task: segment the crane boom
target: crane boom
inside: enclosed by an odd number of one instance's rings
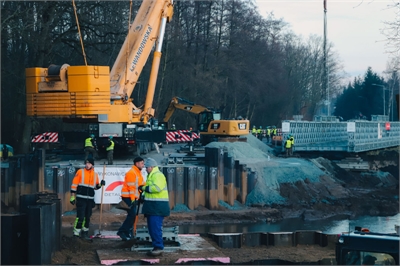
[[[149,143],[159,143],[165,141],[165,130],[159,128],[154,117],[155,111],[152,107],[160,62],[162,46],[166,25],[173,17],[173,0],[143,0],[115,62],[110,73],[109,66],[86,65],[82,66],[72,66],[65,64],[61,66],[51,65],[47,68],[26,68],[27,115],[42,118],[54,117],[63,118],[67,122],[88,123],[88,132],[102,138],[113,136],[116,145],[125,146],[132,150],[131,146],[145,146]],[[153,48],[154,54],[145,102],[138,107],[134,105],[131,95]]]
[[[129,32],[122,46],[118,56],[110,72],[110,87],[111,97],[114,98],[117,96],[125,97],[126,96],[130,97],[138,80],[144,66],[156,41],[158,41],[157,44],[156,52],[161,52],[161,46],[166,22],[172,18],[173,12],[171,0],[144,0],[134,20],[129,29]]]

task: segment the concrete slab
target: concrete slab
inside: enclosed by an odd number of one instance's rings
[[[153,259],[145,258],[146,256],[144,252],[142,255],[137,256],[138,254],[135,254],[136,256],[132,256],[132,252],[126,249],[110,249],[108,250],[97,250],[97,254],[102,265],[112,265],[120,262],[131,261],[136,261],[140,262],[141,261],[146,262],[152,264],[159,264],[160,260],[158,259]]]
[[[169,257],[177,263],[183,263],[191,261],[211,261],[223,263],[230,263],[230,257],[224,257],[221,252],[197,234],[190,235],[178,235],[182,246],[176,247],[171,247],[165,246],[163,260]],[[128,248],[122,249],[118,249],[96,250],[97,254],[102,265],[110,265],[123,262],[135,262],[139,264],[160,264],[160,258],[148,258],[145,251],[151,250],[152,246],[144,246],[140,249],[136,249],[132,251]],[[101,233],[105,237],[109,234],[106,232]],[[111,234],[116,232],[111,231],[107,231]],[[111,235],[109,239],[115,239]],[[212,254],[216,257],[208,256]]]
[[[94,235],[90,238],[98,238],[111,239],[120,240],[120,238],[117,234],[117,231],[109,231],[101,230],[99,235],[98,233],[98,230],[95,230]]]
[[[201,238],[199,234],[191,234],[193,235],[185,234],[181,235],[178,235],[181,243],[180,250],[194,251],[195,250],[208,250],[212,251],[216,250],[216,248],[212,246],[206,241],[202,238]]]
[[[212,258],[181,258],[176,261],[175,264],[178,264],[192,262],[207,262],[211,261],[225,264],[229,264],[230,262],[230,258],[228,257],[214,257]],[[198,263],[192,263],[195,264],[200,264]],[[206,265],[205,263],[204,265]]]

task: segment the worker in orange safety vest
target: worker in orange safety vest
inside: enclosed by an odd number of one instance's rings
[[[93,158],[88,158],[85,162],[85,168],[77,171],[75,176],[72,181],[70,203],[74,206],[76,202],[76,209],[77,217],[74,224],[73,235],[77,237],[81,237],[87,240],[91,240],[88,235],[89,231],[90,219],[92,215],[92,210],[95,206],[94,197],[95,193],[94,190],[98,190],[103,186],[105,186],[105,180],[99,181],[98,174],[94,170],[94,162]]]
[[[130,240],[133,236],[133,231],[132,231],[135,220],[136,210],[140,196],[138,189],[139,186],[143,186],[146,184],[142,175],[141,171],[144,167],[144,159],[140,157],[136,157],[133,162],[135,163],[130,170],[125,174],[123,185],[121,192],[121,199],[131,208],[127,212],[127,216],[125,220],[119,229],[117,233],[123,241]]]

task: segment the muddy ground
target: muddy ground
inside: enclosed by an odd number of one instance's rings
[[[206,225],[210,224],[276,222],[289,218],[300,217],[304,220],[319,220],[337,216],[352,218],[365,215],[374,216],[392,216],[399,213],[399,150],[395,149],[363,154],[363,160],[368,162],[373,170],[368,172],[354,172],[342,169],[331,160],[321,157],[312,160],[295,158],[285,159],[275,153],[273,148],[249,135],[246,143],[228,144],[209,143],[221,149],[223,144],[231,155],[257,172],[259,178],[252,192],[248,194],[245,206],[235,202],[235,206],[220,203],[220,210],[210,210],[201,206],[192,211],[172,210],[171,215],[164,220],[164,227],[188,224]],[[231,264],[241,264],[264,259],[277,259],[302,264],[315,263],[323,259],[330,264],[334,264],[334,246],[322,247],[316,245],[292,247],[277,247],[271,246],[249,247],[244,246],[238,249],[221,249],[208,235],[204,235],[207,245],[215,247],[214,251],[205,250],[189,253],[182,250],[165,254],[160,259],[160,265],[174,265],[178,258],[191,257],[230,257]],[[114,249],[113,253],[128,252],[134,243],[100,238],[94,238],[91,243],[72,237],[72,230],[75,214],[63,216],[63,224],[62,250],[55,253],[51,264],[79,264],[92,265],[101,264],[96,250]],[[101,229],[116,231],[125,219],[125,212],[111,208],[102,211],[101,220]],[[98,208],[94,210],[91,222],[91,232],[99,228],[100,213]],[[132,259],[146,258],[146,253],[130,252]],[[162,162],[163,153],[148,156]],[[140,215],[138,227],[146,224],[144,217]]]
[[[317,161],[334,175],[321,176],[319,182],[309,182],[307,179],[293,183],[281,183],[279,191],[281,196],[287,199],[284,204],[261,204],[235,209],[227,208],[225,204],[218,210],[211,210],[201,207],[189,212],[172,212],[171,216],[165,219],[164,227],[187,224],[210,224],[263,222],[277,222],[287,218],[301,217],[305,220],[317,220],[342,215],[352,218],[363,215],[378,216],[391,216],[399,213],[399,182],[397,177],[387,173],[375,172],[363,173],[346,171],[327,160],[321,158]],[[215,242],[205,235],[204,239],[217,249],[213,252],[207,251],[198,252],[194,255],[181,251],[166,253],[160,259],[160,265],[170,265],[175,263],[178,258],[195,256],[196,257],[230,257],[232,264],[240,264],[252,261],[267,259],[277,259],[304,264],[308,262],[317,262],[325,258],[334,264],[334,250],[333,246],[323,247],[316,245],[292,247],[274,247],[270,246],[252,247],[243,247],[239,249],[220,249]],[[75,215],[63,216],[63,225],[62,250],[53,255],[52,264],[76,264],[95,265],[100,263],[96,250],[113,249],[117,251],[128,251],[134,242],[94,238],[91,243],[72,237],[72,228]],[[125,218],[125,213],[112,209],[102,212],[102,230],[117,230]],[[99,228],[100,214],[98,209],[94,209],[91,226],[92,230]],[[147,258],[144,253],[132,252],[132,259],[139,258]],[[138,226],[146,224],[144,217],[140,216]]]
[[[321,247],[318,245],[305,245],[294,247],[278,247],[268,246],[250,247],[242,246],[241,248],[225,249],[218,247],[217,243],[210,238],[210,235],[201,235],[209,245],[215,248],[213,251],[207,250],[192,252],[183,251],[167,252],[160,258],[160,265],[174,265],[179,258],[194,258],[229,257],[232,264],[241,264],[257,260],[276,259],[293,262],[316,262],[325,259],[331,260],[334,263],[334,250],[332,246],[326,247]],[[113,239],[93,238],[92,243],[72,236],[72,228],[75,217],[71,215],[63,217],[63,228],[65,233],[62,237],[62,250],[55,253],[52,259],[52,264],[64,264],[97,265],[101,263],[97,254],[97,250],[108,250],[112,249],[114,253],[123,252],[130,252],[130,248],[135,244],[134,240],[125,242],[118,239]],[[232,211],[228,210],[215,211],[211,211],[204,208],[188,213],[173,213],[170,217],[166,218],[164,225],[166,227],[185,224],[201,224],[236,223],[241,223],[265,221],[268,219],[278,220],[282,218],[279,210],[272,208],[251,207],[245,209]],[[115,210],[103,212],[102,219],[102,230],[111,230],[116,231],[126,217],[122,214],[116,214]],[[130,256],[131,260],[147,258],[150,259],[144,252],[132,252]],[[95,209],[92,218],[92,228],[98,228],[99,214],[99,210]],[[138,227],[147,223],[142,215],[138,223]]]

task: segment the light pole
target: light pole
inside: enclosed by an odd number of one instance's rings
[[[372,84],[373,86],[377,86],[382,87],[383,103],[383,113],[384,117],[386,115],[385,106],[385,91],[386,87],[384,85],[376,84]]]

